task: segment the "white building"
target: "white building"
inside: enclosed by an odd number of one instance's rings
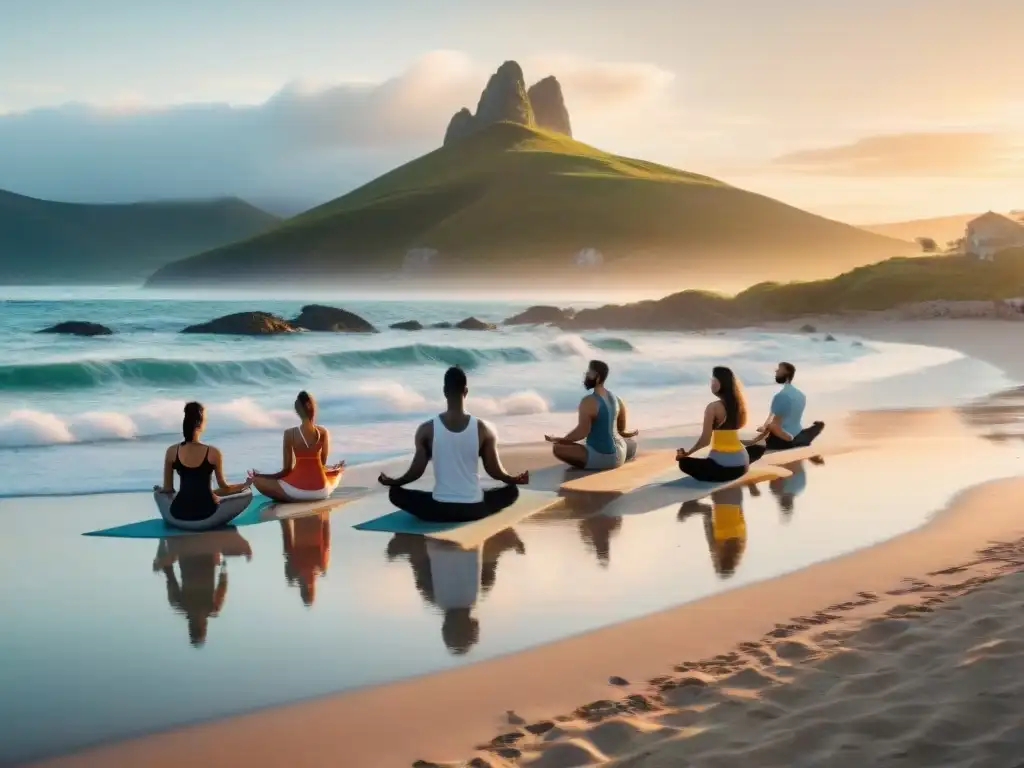
[[[1024,246],[1024,226],[1004,216],[990,211],[968,222],[965,233],[964,246],[965,252],[990,261],[997,252],[1010,248]]]

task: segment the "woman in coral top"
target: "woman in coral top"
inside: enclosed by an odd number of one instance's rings
[[[330,451],[330,435],[327,429],[315,424],[316,404],[311,395],[302,390],[297,396],[294,407],[301,420],[301,424],[285,431],[283,437],[283,469],[279,472],[271,474],[260,473],[253,469],[249,474],[255,487],[260,493],[277,501],[288,502],[323,500],[329,498],[338,485],[344,468],[344,461],[334,465],[327,465],[326,461]]]

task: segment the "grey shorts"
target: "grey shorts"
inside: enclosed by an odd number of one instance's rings
[[[601,470],[614,469],[635,458],[637,450],[637,442],[632,439],[624,439],[624,449],[611,454],[598,453],[586,445],[587,457],[585,469],[594,471]]]

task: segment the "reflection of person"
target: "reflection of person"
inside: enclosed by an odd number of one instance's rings
[[[388,561],[404,556],[409,560],[417,590],[425,602],[443,611],[442,638],[451,653],[461,655],[466,653],[479,641],[479,622],[473,614],[481,590],[486,595],[495,584],[498,561],[502,554],[510,550],[525,555],[525,546],[513,529],[505,529],[487,540],[483,545],[470,549],[463,549],[451,543],[411,534],[395,534],[389,542],[387,550]]]
[[[298,586],[303,605],[312,606],[315,599],[317,578],[326,574],[330,559],[330,525],[329,512],[319,513],[280,521],[284,555],[284,572],[287,585]]]
[[[624,402],[604,387],[609,374],[609,367],[604,361],[591,360],[584,378],[584,388],[593,392],[581,400],[578,409],[578,425],[564,437],[544,436],[547,441],[553,444],[554,457],[576,469],[595,470],[613,469],[635,458],[637,447],[635,439],[637,431],[627,431],[627,410]]]
[[[705,531],[713,565],[720,577],[727,578],[734,574],[744,553],[747,539],[747,533],[742,505],[743,501],[743,491],[739,486],[720,490],[711,494],[712,508],[711,514],[704,517]]]
[[[788,520],[794,511],[793,503],[796,496],[806,489],[807,477],[803,461],[785,466],[793,473],[789,478],[777,478],[770,481],[769,488],[777,501],[784,520]]]
[[[161,539],[153,565],[154,571],[162,571],[165,577],[168,603],[175,610],[186,616],[191,644],[197,648],[205,643],[209,617],[218,615],[223,606],[228,586],[225,557],[244,556],[251,561],[252,553],[250,545],[235,529],[192,536],[178,536]],[[180,567],[180,583],[174,568],[175,562]]]
[[[294,401],[294,408],[301,421],[299,426],[287,429],[283,435],[283,445],[282,471],[269,474],[251,470],[250,475],[257,490],[264,495],[278,501],[322,500],[328,498],[337,486],[344,468],[344,461],[328,466],[327,461],[331,449],[330,434],[326,427],[315,424],[316,404],[312,396],[302,390]]]
[[[586,547],[594,552],[601,567],[606,568],[610,565],[610,542],[612,537],[622,526],[622,517],[599,514],[580,519],[578,524],[580,537]]]
[[[806,404],[806,395],[792,384],[796,371],[795,367],[792,363],[780,362],[775,373],[775,381],[782,386],[772,399],[769,417],[759,429],[756,437],[747,443],[748,447],[764,441],[764,449],[774,451],[809,446],[825,427],[823,422],[817,421],[805,430],[802,426],[802,419]],[[752,460],[760,457],[762,451],[752,455]]]
[[[447,402],[447,410],[419,426],[415,435],[415,454],[406,473],[397,479],[381,473],[377,482],[390,488],[389,498],[395,506],[425,521],[451,523],[467,522],[484,518],[503,510],[515,502],[519,495],[518,486],[529,483],[529,472],[511,476],[503,467],[497,448],[497,433],[491,425],[468,414],[465,409],[468,387],[465,373],[458,366],[447,369],[444,378],[444,392]],[[404,487],[423,476],[429,461],[433,461],[435,480],[433,492],[408,489]],[[486,490],[481,488],[478,468],[481,460],[488,475],[505,485]]]

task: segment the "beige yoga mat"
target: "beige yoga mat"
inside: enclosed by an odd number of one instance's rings
[[[732,481],[721,483],[701,482],[680,474],[670,481],[650,484],[618,496],[612,500],[602,509],[600,514],[614,517],[641,514],[669,506],[677,506],[687,502],[698,500],[722,490],[756,484],[761,482],[790,477],[793,473],[784,467],[768,465],[763,467],[753,466],[741,477]]]
[[[596,493],[619,494],[627,493],[648,483],[673,479],[685,477],[678,469],[674,450],[664,450],[642,455],[635,460],[615,469],[591,473],[571,479],[559,486],[562,493]],[[762,458],[752,463],[751,467],[779,466],[820,456],[830,456],[857,450],[856,446],[829,446],[825,445],[789,449],[764,453]],[[707,454],[707,448],[698,454]]]
[[[480,520],[462,524],[455,527],[424,533],[431,538],[451,542],[468,549],[483,543],[492,536],[523,521],[533,515],[562,502],[560,496],[549,492],[530,491],[525,489],[520,491],[520,497],[515,503],[500,512]]]

